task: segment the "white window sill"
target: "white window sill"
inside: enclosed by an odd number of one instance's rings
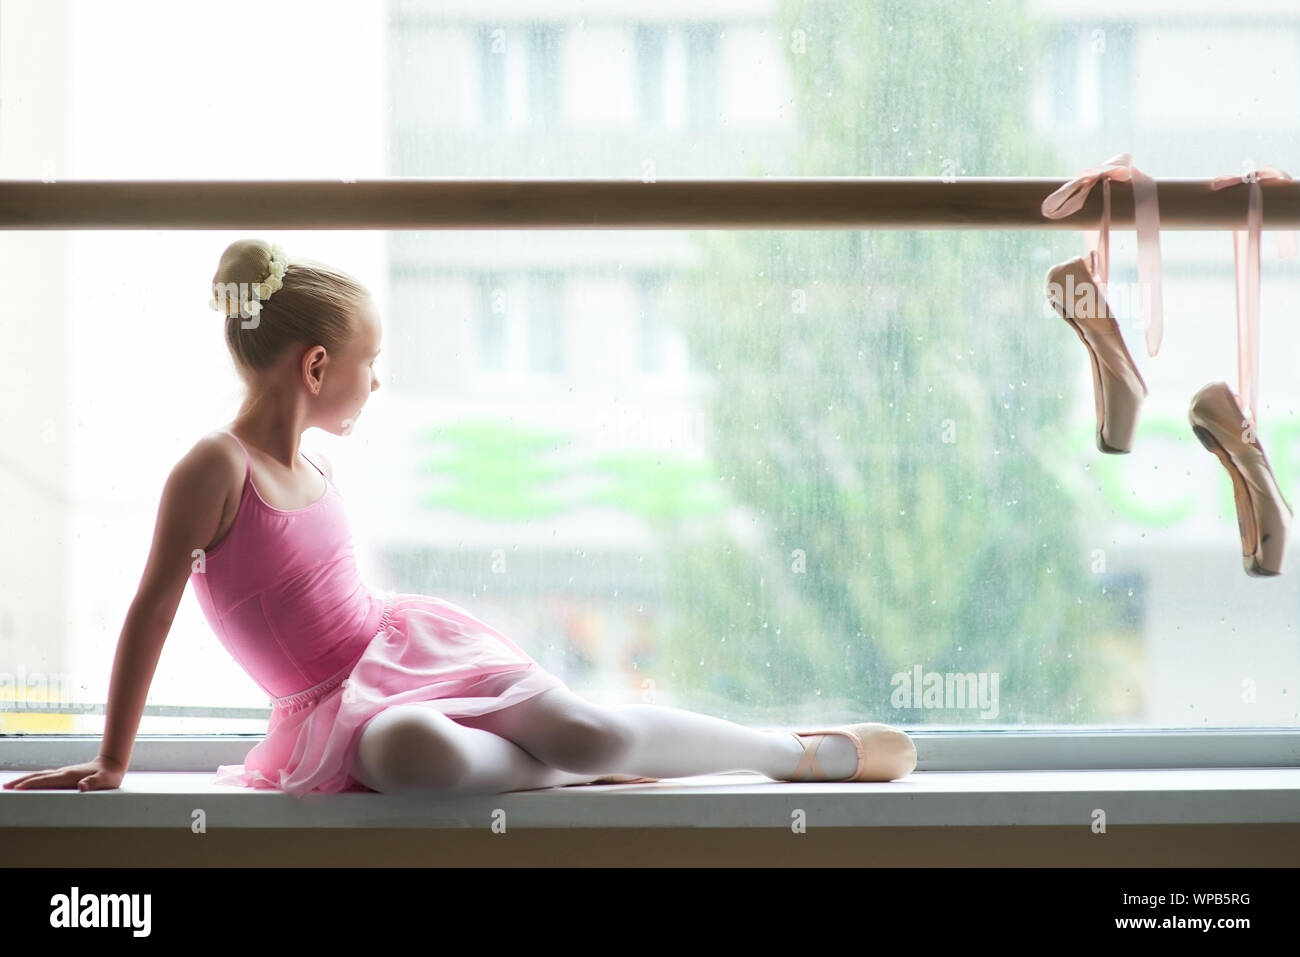
[[[667,779],[658,783],[553,788],[461,799],[416,798],[363,792],[294,798],[281,792],[212,785],[210,772],[129,772],[122,788],[109,791],[0,791],[0,828],[190,828],[196,809],[204,811],[207,828],[481,828],[490,826],[495,812],[504,811],[511,828],[790,828],[796,808],[804,811],[809,827],[889,827],[1090,826],[1098,808],[1106,813],[1106,826],[1300,823],[1300,768],[1266,768],[1039,771],[919,771],[899,782],[842,784],[777,782],[750,772]],[[0,773],[0,782],[20,777],[21,773]]]

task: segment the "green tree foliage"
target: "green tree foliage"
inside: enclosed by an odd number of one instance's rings
[[[649,668],[662,695],[748,720],[882,720],[904,724],[980,724],[976,710],[898,711],[891,709],[891,675],[911,671],[999,673],[999,723],[1074,723],[1108,719],[1109,634],[1119,610],[1090,562],[1069,490],[1055,473],[1062,455],[1077,455],[1064,436],[1078,364],[1088,359],[1068,326],[1043,310],[1044,245],[1064,258],[1081,250],[1079,234],[965,230],[740,230],[705,232],[698,270],[673,277],[676,296],[663,312],[680,322],[692,353],[715,381],[709,401],[716,480],[749,512],[745,526],[666,524],[665,596],[672,605],[659,655]],[[777,23],[794,83],[798,149],[778,175],[988,176],[1061,174],[1062,161],[1028,132],[1034,57],[1048,39],[1019,3],[875,2],[786,2]]]

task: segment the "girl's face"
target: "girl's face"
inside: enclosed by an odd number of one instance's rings
[[[349,434],[371,393],[379,387],[380,382],[374,368],[374,361],[379,352],[382,330],[372,301],[368,300],[358,314],[356,332],[340,356],[331,356],[326,359],[324,381],[318,396],[318,410],[314,424],[333,434],[340,435]]]

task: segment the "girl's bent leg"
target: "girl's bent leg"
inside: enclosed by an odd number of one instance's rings
[[[587,701],[566,688],[554,688],[511,707],[461,721],[509,739],[546,764],[569,771],[600,775],[618,773],[665,778],[745,770],[756,771],[778,780],[789,780],[803,753],[803,744],[789,732],[758,730],[712,716],[659,705],[635,704],[604,706]],[[830,734],[822,743],[816,756],[826,775],[845,778],[856,769],[856,751],[845,737]]]
[[[489,731],[460,724],[435,709],[414,705],[402,705],[381,711],[365,725],[359,740],[352,775],[365,786],[381,793],[444,796],[500,793],[589,782],[594,776],[547,766],[515,744]]]

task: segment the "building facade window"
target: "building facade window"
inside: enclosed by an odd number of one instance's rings
[[[639,24],[634,29],[637,70],[636,82],[637,86],[638,121],[642,128],[659,128],[665,125],[666,119],[665,86],[665,63],[666,29],[656,25]]]

